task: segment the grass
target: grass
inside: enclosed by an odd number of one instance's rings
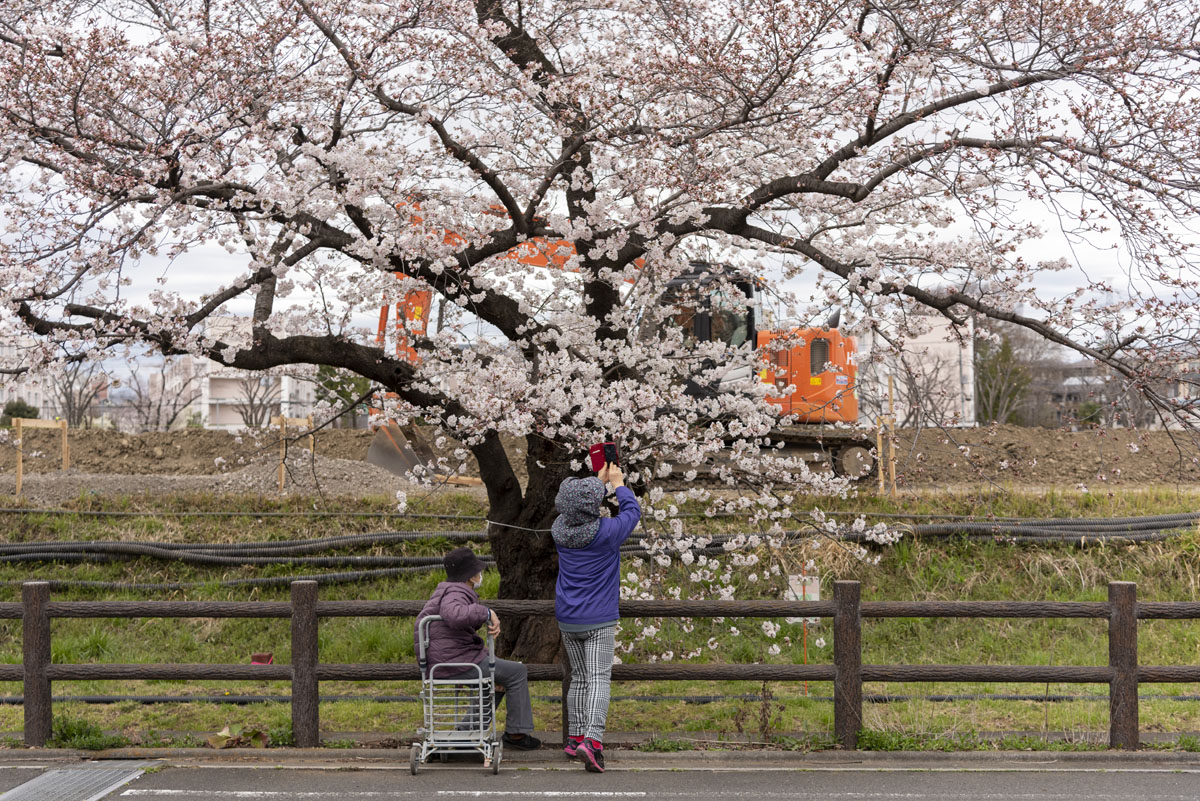
[[[974,732],[963,732],[949,735],[864,729],[858,733],[858,748],[862,750],[881,751],[980,751],[997,750],[1020,751],[1095,751],[1107,749],[1107,744],[1065,737],[1053,739],[1024,735],[1013,735],[997,737],[986,737]]]
[[[1200,540],[1194,532],[1165,542],[1078,548],[1066,545],[1016,546],[995,542],[907,539],[880,552],[877,565],[840,557],[831,545],[821,563],[822,584],[849,577],[863,582],[863,600],[1105,600],[1108,580],[1136,580],[1140,600],[1200,600],[1196,564]],[[1087,733],[1107,731],[1108,711],[1103,685],[879,684],[866,684],[863,693],[912,696],[907,700],[864,706],[864,741],[876,749],[1034,747],[1084,746]],[[475,529],[479,521],[341,517],[271,517],[264,512],[387,512],[393,508],[387,498],[317,504],[310,498],[253,499],[205,494],[149,499],[80,497],[72,506],[81,511],[149,511],[147,518],[29,513],[0,515],[6,540],[153,540],[221,542],[311,538],[405,527],[430,531]],[[616,696],[751,696],[711,702],[615,700],[610,708],[609,731],[656,731],[651,748],[674,749],[716,732],[799,749],[824,747],[833,728],[829,683],[773,684],[765,701],[758,682],[631,682],[614,687]],[[863,623],[863,663],[1106,664],[1107,642],[1103,620],[964,620],[886,619]],[[158,662],[246,663],[255,651],[272,651],[277,664],[290,661],[288,620],[54,619],[51,657],[55,663]],[[1068,517],[1164,514],[1194,510],[1196,495],[1167,488],[1100,493],[999,491],[820,500],[826,512]],[[700,649],[691,662],[771,662],[832,660],[832,625],[784,624],[774,641],[762,633],[757,620],[626,620],[624,662],[645,662]],[[284,703],[236,705],[199,702],[146,705],[126,702],[104,705],[61,703],[54,708],[65,727],[59,743],[87,741],[100,731],[133,743],[184,743],[232,724],[269,731],[273,745],[290,742],[290,708]],[[19,601],[21,581],[37,578],[133,582],[214,581],[204,588],[153,596],[127,589],[55,591],[54,599],[287,600],[288,588],[219,588],[216,580],[294,572],[286,566],[211,569],[138,559],[110,564],[0,564],[0,601]],[[384,618],[335,618],[322,621],[318,636],[322,662],[407,662],[413,660],[411,622]],[[289,691],[287,682],[91,682],[56,683],[55,695],[158,695],[283,694]],[[412,732],[420,725],[418,704],[344,700],[321,703],[322,730],[334,732]],[[1139,630],[1139,664],[1189,664],[1200,658],[1200,630],[1185,621],[1142,621]],[[1140,724],[1145,731],[1180,733],[1179,749],[1200,749],[1200,701],[1143,699]],[[322,599],[426,598],[441,576],[431,573],[321,587]],[[417,686],[407,682],[323,682],[322,695],[416,695]],[[479,515],[480,502],[467,495],[437,495],[416,506],[422,514]],[[0,662],[20,663],[21,621],[0,621]],[[431,555],[445,552],[448,539],[357,550],[361,553]],[[653,592],[678,587],[684,599],[706,591],[678,565]],[[558,702],[537,699],[534,708],[537,729],[559,730]],[[0,733],[21,731],[21,707],[0,705]],[[693,519],[687,524],[695,532],[737,531],[738,521]],[[1194,695],[1197,689],[1187,685],[1145,685],[1143,695]],[[738,577],[738,598],[769,597],[771,588]],[[257,514],[236,518],[175,516],[178,511],[241,511]],[[1030,741],[984,739],[979,732],[1035,732]],[[650,623],[662,630],[653,646],[629,636]],[[499,577],[489,572],[481,595],[495,597]],[[535,684],[534,697],[557,695],[557,684]],[[984,696],[948,702],[931,700],[937,693]],[[999,700],[998,695],[1042,695],[1041,700]],[[1053,702],[1054,695],[1090,696],[1087,700]],[[20,684],[6,683],[0,694],[19,695]],[[767,655],[769,645],[787,643],[779,656]],[[808,499],[796,507],[797,515],[818,502]]]
[[[694,744],[683,740],[676,739],[662,738],[652,735],[650,739],[643,743],[635,747],[635,750],[646,752],[665,753],[677,752],[694,750]]]
[[[53,747],[87,750],[101,750],[124,747],[131,743],[125,736],[107,733],[99,726],[91,721],[58,714],[53,721],[51,738],[49,744]]]
[[[1176,747],[1180,750],[1187,752],[1200,752],[1200,738],[1194,735],[1185,734],[1180,736],[1176,742]]]

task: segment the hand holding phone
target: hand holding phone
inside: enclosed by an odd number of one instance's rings
[[[624,486],[623,479],[623,473],[619,466],[615,464],[606,464],[600,472],[598,476],[602,482],[610,485],[614,489]]]
[[[619,454],[615,443],[611,442],[593,444],[589,449],[589,453],[590,463],[592,471],[598,473],[606,464],[619,465]]]

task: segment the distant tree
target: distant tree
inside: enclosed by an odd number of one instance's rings
[[[268,424],[272,415],[278,412],[281,400],[281,395],[278,378],[270,375],[252,375],[240,379],[238,383],[241,391],[241,399],[233,405],[247,428],[263,428]]]
[[[335,407],[337,412],[345,410],[366,394],[371,385],[371,380],[344,370],[322,365],[317,369],[315,394],[317,402],[323,402]],[[357,428],[360,409],[354,409],[340,416],[333,425],[340,428]]]
[[[977,421],[981,423],[1017,423],[1020,407],[1029,389],[1032,379],[1027,365],[1021,362],[1009,335],[1001,334],[999,341],[981,336],[975,343],[975,384]]]
[[[101,394],[108,386],[108,380],[99,361],[84,360],[68,361],[59,368],[51,385],[56,411],[73,428],[90,426],[94,406]]]
[[[1120,427],[1143,428],[1164,422],[1165,417],[1137,391],[1132,389],[1118,378],[1111,375],[1105,386],[1106,397],[1110,398],[1106,418],[1107,427]]]
[[[1105,416],[1105,406],[1093,400],[1082,402],[1076,409],[1076,418],[1078,423],[1093,427],[1099,427]]]
[[[188,370],[189,363],[179,359],[165,358],[152,363],[136,362],[130,363],[130,378],[128,385],[129,401],[138,430],[147,431],[163,431],[171,429],[182,413],[201,397],[201,386],[203,375],[193,367]]]
[[[1074,417],[1074,407],[1069,404],[1068,378],[1088,380],[1099,368],[1090,362],[1072,361],[1072,352],[1017,325],[988,320],[979,322],[975,339],[976,421],[982,423],[999,422],[1027,426],[1055,427]]]
[[[37,408],[29,404],[22,399],[16,399],[6,403],[0,416],[0,427],[11,427],[13,418],[35,419],[39,417]]]
[[[893,400],[897,426],[901,428],[918,428],[961,424],[959,399],[954,391],[958,387],[957,368],[947,356],[935,352],[903,353],[897,354],[889,352],[872,366],[869,381],[864,371],[859,373],[858,393],[860,411],[875,419],[889,414],[887,376],[893,376]]]

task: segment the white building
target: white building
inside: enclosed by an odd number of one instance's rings
[[[873,359],[874,344],[870,335],[857,338],[860,419],[866,425],[875,425],[880,415],[889,413],[889,376],[892,388],[892,407],[898,426],[972,426],[976,425],[974,391],[974,324],[969,324],[960,339],[954,335],[949,321],[941,315],[930,315],[925,319],[930,331],[908,340],[902,356],[890,354],[888,343],[880,342],[882,354]]]
[[[194,422],[211,429],[233,430],[265,426],[272,417],[282,414],[289,417],[305,417],[311,413],[315,404],[315,383],[294,376],[230,369],[210,360],[186,356],[177,360],[166,374],[163,392],[170,397],[195,396],[176,420],[176,428]],[[190,381],[190,392],[185,386]]]
[[[267,423],[272,416],[305,417],[311,413],[315,402],[315,383],[288,375],[279,375],[230,369],[206,359],[197,362],[200,373],[200,398],[195,402],[205,428],[234,430],[248,427],[258,421],[260,425]]]
[[[266,426],[273,416],[305,417],[311,413],[316,402],[314,382],[288,373],[248,371],[226,367],[208,359],[185,356],[175,360],[162,377],[162,392],[169,397],[191,397],[188,410],[178,416],[177,426],[196,420],[206,428],[232,430]],[[250,321],[245,318],[222,317],[209,321],[209,330],[226,330],[232,333],[248,328]]]
[[[12,401],[21,400],[37,409],[39,419],[52,419],[56,413],[54,392],[48,381],[43,377],[23,375],[1,375],[0,380],[0,408]],[[23,361],[22,354],[34,347],[34,340],[25,335],[0,340],[0,365],[7,367],[18,365]]]

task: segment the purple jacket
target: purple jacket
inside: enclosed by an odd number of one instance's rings
[[[478,663],[487,656],[486,643],[475,631],[489,620],[491,613],[488,607],[482,605],[473,589],[466,583],[444,581],[438,584],[434,592],[417,617],[414,629],[414,655],[419,656],[419,623],[422,618],[431,615],[440,615],[442,620],[431,623],[429,627],[430,642],[427,651],[429,665],[448,663]]]
[[[559,561],[559,570],[556,587],[556,618],[561,623],[591,625],[619,620],[620,547],[628,538],[641,518],[641,509],[632,491],[625,487],[618,487],[615,492],[619,507],[618,516],[611,518],[601,518],[594,537],[580,547],[568,547],[563,537],[555,537]]]

